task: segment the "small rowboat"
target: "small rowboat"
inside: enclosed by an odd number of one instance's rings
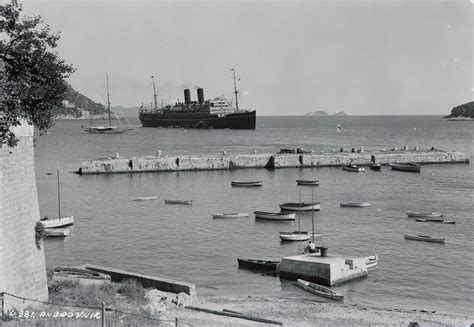
[[[357,172],[366,172],[366,169],[361,167],[359,167],[355,165],[345,165],[347,166],[343,166],[342,169],[346,171]]]
[[[340,207],[369,207],[372,205],[369,203],[340,203]]]
[[[434,238],[430,236],[426,235],[419,235],[405,234],[404,237],[405,239],[410,240],[422,241],[434,243],[445,243],[445,238]]]
[[[392,164],[390,165],[392,170],[410,172],[421,172],[421,166],[415,163],[408,163],[404,164]]]
[[[245,267],[254,269],[267,270],[276,271],[277,267],[280,262],[280,261],[261,260],[251,259],[237,258],[239,267]]]
[[[320,202],[304,202],[300,203],[287,203],[281,204],[279,205],[281,209],[281,210],[288,211],[319,211],[320,209]]]
[[[306,231],[296,231],[292,232],[280,232],[280,237],[282,241],[306,241],[310,239],[310,233]]]
[[[247,217],[249,216],[248,213],[215,213],[211,215],[214,217],[212,218],[232,218]]]
[[[175,204],[188,205],[192,205],[193,203],[193,201],[191,200],[164,200],[165,204]]]
[[[255,214],[255,218],[259,219],[276,220],[283,220],[281,221],[288,220],[295,220],[295,213],[281,212],[277,213],[260,211],[255,211],[254,214]]]
[[[67,228],[47,228],[44,230],[44,234],[47,238],[56,237],[65,237],[68,235],[69,235],[70,230]]]
[[[407,212],[407,216],[409,217],[422,218],[435,218],[444,216],[441,214],[443,213],[436,212]]]
[[[231,184],[232,186],[245,187],[259,187],[263,185],[263,182],[261,181],[232,181]]]
[[[309,292],[320,296],[339,301],[343,301],[344,297],[343,295],[339,294],[332,290],[323,286],[313,283],[300,279],[297,280],[297,285],[303,289]]]
[[[432,222],[446,224],[455,224],[455,221],[444,220],[440,219],[416,219],[417,222]]]
[[[366,262],[366,265],[368,269],[375,267],[378,263],[378,258],[377,254],[372,255],[374,256],[370,256],[365,258]]]
[[[381,164],[376,164],[374,163],[370,165],[369,168],[370,169],[374,171],[380,171],[381,169]]]
[[[159,198],[156,196],[149,196],[147,197],[135,197],[130,200],[133,201],[144,201],[155,200]]]
[[[304,186],[315,186],[319,185],[319,180],[296,180],[297,184],[297,185]]]
[[[72,216],[68,217],[64,217],[62,218],[41,220],[41,222],[45,228],[58,228],[65,227],[71,225],[73,225],[74,221],[74,217]]]

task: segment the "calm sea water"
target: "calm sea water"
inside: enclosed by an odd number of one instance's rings
[[[56,176],[46,174],[55,171],[58,161],[61,168],[62,215],[75,215],[75,224],[66,240],[49,240],[45,242],[47,265],[72,265],[88,263],[108,266],[195,283],[200,296],[274,296],[311,298],[312,296],[294,286],[294,282],[238,269],[237,257],[276,259],[302,252],[305,243],[280,243],[278,231],[293,231],[298,223],[276,223],[255,221],[254,217],[233,219],[212,219],[212,212],[252,212],[256,210],[277,211],[279,202],[297,201],[299,189],[295,179],[320,179],[320,186],[314,189],[314,198],[322,203],[321,211],[315,214],[316,231],[324,234],[320,242],[329,247],[330,255],[367,256],[377,253],[380,258],[379,265],[365,278],[336,287],[337,291],[345,294],[345,303],[473,314],[474,288],[473,192],[474,188],[472,165],[423,165],[421,175],[391,171],[384,167],[380,173],[370,171],[365,174],[346,173],[337,168],[220,171],[79,176],[67,172],[79,169],[80,161],[112,156],[118,151],[121,156],[153,155],[160,149],[164,155],[233,152],[275,152],[284,147],[302,147],[326,152],[343,147],[387,148],[406,145],[462,151],[473,156],[472,136],[473,122],[449,122],[437,116],[380,117],[258,117],[256,131],[212,130],[186,130],[141,128],[119,135],[96,135],[83,132],[79,121],[58,121],[48,135],[38,136],[36,143],[36,172],[41,215],[57,217]],[[405,211],[442,211],[455,225],[420,223],[406,217]],[[409,232],[445,237],[447,243],[443,245],[403,240],[403,235]],[[263,180],[264,186],[258,189],[231,188],[230,181],[235,179],[246,180]],[[373,207],[362,209],[339,208],[339,202],[371,202]],[[166,199],[193,199],[193,206],[163,205]],[[133,196],[159,196],[157,201],[137,202],[129,201]],[[301,229],[311,230],[311,214],[302,214]],[[303,200],[311,200],[311,188],[301,188]],[[342,127],[342,133],[335,132],[339,123]]]

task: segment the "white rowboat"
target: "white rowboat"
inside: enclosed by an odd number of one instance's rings
[[[247,187],[259,187],[263,185],[263,182],[261,181],[232,181],[231,184],[232,186]]]
[[[255,218],[261,219],[274,220],[295,220],[295,213],[281,212],[277,213],[260,211],[255,211],[254,214],[255,214]]]
[[[296,180],[297,184],[297,185],[304,186],[315,186],[319,185],[319,180]]]
[[[343,295],[339,294],[332,290],[323,286],[300,279],[297,280],[297,285],[301,288],[309,292],[320,296],[339,301],[343,301],[344,297]]]
[[[379,258],[378,258],[377,254],[375,254],[372,256],[366,257],[366,265],[368,269],[375,267],[378,263]]]
[[[144,201],[155,200],[159,198],[156,196],[149,196],[147,197],[135,197],[130,200],[133,201]]]
[[[415,163],[409,163],[405,164],[392,164],[390,165],[392,170],[410,172],[421,172],[421,166]]]
[[[432,222],[446,224],[455,224],[455,221],[452,221],[440,219],[416,219],[417,222]]]
[[[310,239],[310,233],[305,231],[296,231],[292,232],[280,232],[280,237],[282,241],[306,241]]]
[[[442,213],[436,212],[407,212],[407,216],[409,217],[422,218],[432,218],[441,217],[443,216]]]
[[[281,210],[292,211],[313,211],[311,210],[319,211],[320,209],[320,202],[304,202],[300,203],[287,203],[281,204],[279,205],[281,209]]]
[[[232,218],[247,217],[249,216],[248,213],[215,213],[211,215],[214,217],[212,218]]]
[[[355,165],[346,165],[348,166],[343,166],[342,169],[346,171],[357,172],[366,172],[366,169],[364,168],[359,167]]]

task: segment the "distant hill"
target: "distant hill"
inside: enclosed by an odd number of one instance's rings
[[[310,112],[303,115],[306,116],[347,116],[347,114],[342,111],[336,113],[332,115],[324,111],[313,111],[315,112]]]
[[[474,118],[474,102],[470,102],[454,107],[452,110],[450,115],[443,117],[446,118],[456,120],[473,120]]]
[[[92,114],[94,118],[101,118],[107,116],[107,110],[105,106],[101,104],[95,102],[72,88],[72,86],[68,84],[68,87],[66,91],[65,99],[62,106],[54,110],[54,114],[56,119],[89,119],[89,115]]]

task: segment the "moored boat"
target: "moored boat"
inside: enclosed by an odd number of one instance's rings
[[[378,258],[377,254],[372,255],[374,256],[370,256],[365,258],[366,262],[366,265],[368,269],[375,267],[378,263],[379,258]]]
[[[146,197],[135,197],[130,200],[132,201],[144,201],[155,200],[159,197],[155,196],[150,196]]]
[[[193,203],[193,201],[191,200],[164,200],[165,204],[175,204],[188,205],[192,205]]]
[[[276,213],[272,212],[256,211],[253,213],[255,214],[255,218],[259,219],[278,220],[295,220],[295,213],[281,212]]]
[[[211,215],[214,217],[212,218],[232,218],[247,217],[249,216],[248,213],[215,213]]]
[[[435,218],[444,216],[441,214],[443,213],[436,212],[407,212],[407,216],[409,217],[420,218]]]
[[[371,205],[370,203],[362,202],[358,202],[354,203],[340,203],[340,207],[359,207],[357,208],[366,207],[370,207]]]
[[[297,184],[297,185],[304,186],[315,186],[319,185],[319,180],[296,180]]]
[[[280,232],[280,239],[283,241],[306,241],[310,239],[310,233],[306,231],[296,231],[292,232]]]
[[[304,202],[300,203],[284,203],[279,205],[281,209],[281,210],[288,211],[310,211],[314,210],[315,211],[319,211],[320,209],[320,202]]]
[[[380,171],[381,169],[381,164],[373,163],[369,166],[369,170],[370,169],[374,171]]]
[[[356,165],[347,165],[342,167],[342,170],[354,172],[366,172],[366,169],[361,167],[359,167]]]
[[[404,164],[392,164],[390,165],[392,170],[398,171],[413,172],[421,172],[421,166],[415,163],[406,163]]]
[[[59,228],[68,226],[73,225],[74,221],[74,217],[72,216],[68,217],[64,217],[55,219],[51,219],[41,220],[41,222],[45,228]]]
[[[45,228],[44,233],[44,234],[47,238],[56,237],[65,237],[68,235],[69,235],[70,230],[67,228]]]
[[[426,235],[421,235],[405,234],[404,237],[405,239],[410,240],[422,241],[426,242],[437,243],[445,243],[445,238],[436,238]]]
[[[261,181],[232,181],[231,184],[232,186],[247,187],[258,187],[263,185],[263,182]]]
[[[277,267],[280,262],[280,261],[265,260],[249,259],[241,258],[237,258],[239,267],[245,267],[254,269],[265,270],[276,271]]]
[[[332,290],[326,287],[300,279],[297,279],[297,285],[303,289],[307,291],[316,295],[320,296],[339,301],[343,301],[344,297],[343,295],[339,294]]]
[[[452,221],[440,219],[425,219],[417,218],[416,221],[419,222],[432,222],[446,224],[455,224],[455,221]]]

